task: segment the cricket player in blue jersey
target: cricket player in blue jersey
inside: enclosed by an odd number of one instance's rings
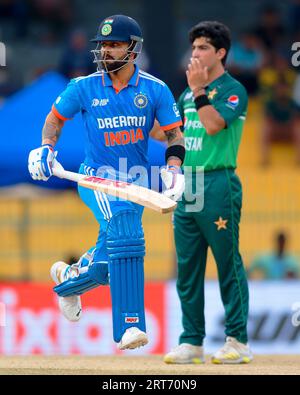
[[[42,146],[30,152],[28,166],[32,178],[47,181],[52,174],[52,167],[55,160],[54,147],[58,139],[65,121],[73,118],[76,113],[81,112],[85,127],[85,158],[79,169],[80,174],[93,175],[99,174],[99,169],[110,168],[120,174],[120,159],[126,159],[129,170],[134,166],[148,168],[147,150],[149,135],[156,118],[169,139],[166,154],[167,167],[162,172],[162,178],[166,186],[165,194],[175,200],[179,198],[184,189],[183,175],[179,174],[179,169],[184,159],[185,152],[182,134],[180,130],[181,119],[171,92],[164,82],[140,70],[134,63],[142,48],[143,39],[140,27],[132,18],[122,15],[114,15],[103,20],[93,41],[98,45],[93,51],[98,68],[94,74],[73,79],[55,101],[43,127],[42,138]],[[54,291],[58,294],[59,306],[64,316],[71,321],[78,321],[82,314],[80,294],[100,285],[110,284],[112,304],[113,336],[121,350],[137,348],[148,343],[146,331],[144,307],[144,266],[145,245],[141,219],[143,207],[128,201],[113,199],[102,193],[79,187],[78,192],[84,203],[91,209],[99,224],[100,229],[96,245],[84,254],[79,261],[71,265],[58,261],[51,267],[51,275],[56,284]]]

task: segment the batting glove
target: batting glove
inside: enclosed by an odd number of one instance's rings
[[[28,162],[28,169],[31,176],[34,180],[40,180],[47,181],[52,175],[52,171],[53,163],[56,157],[56,153],[53,148],[50,144],[45,144],[40,147],[31,151],[29,155]]]
[[[161,177],[164,183],[166,188],[163,194],[168,197],[175,201],[179,200],[181,197],[183,193],[185,188],[185,184],[184,175],[179,172],[181,172],[180,167],[176,166],[166,166],[168,167],[162,169],[161,172]]]

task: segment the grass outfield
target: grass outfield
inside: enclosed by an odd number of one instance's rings
[[[50,374],[61,375],[74,375],[78,374],[107,375],[119,374],[124,375],[161,375],[186,374],[184,375],[203,374],[208,375],[223,374],[228,375],[232,374],[261,375],[275,374],[276,375],[300,375],[300,355],[273,355],[265,356],[261,355],[255,357],[254,361],[247,365],[215,365],[211,364],[208,357],[206,364],[200,365],[168,365],[162,362],[162,356],[133,357],[127,356],[109,356],[89,357],[75,356],[69,357],[48,356],[12,357],[0,356],[0,375],[13,375],[17,374],[28,375]]]

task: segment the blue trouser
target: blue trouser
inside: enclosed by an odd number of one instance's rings
[[[145,252],[142,222],[143,207],[134,203],[117,198],[79,186],[78,190],[80,198],[92,211],[100,226],[97,242],[95,246],[85,253],[77,264],[79,275],[65,281],[54,288],[59,296],[79,295],[102,284],[110,284],[112,307],[114,339],[118,343],[126,329],[134,325],[145,332],[144,295],[144,256]],[[96,175],[96,170],[82,164],[79,171],[81,174]]]

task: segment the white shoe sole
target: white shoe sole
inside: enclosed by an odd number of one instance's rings
[[[197,357],[186,360],[176,360],[176,358],[166,355],[163,360],[167,364],[203,364],[205,363],[205,359]]]
[[[139,333],[134,339],[125,343],[124,344],[121,339],[121,342],[119,344],[119,349],[122,350],[131,349],[135,349],[146,345],[147,343],[148,345],[148,339],[146,334],[144,333]]]

